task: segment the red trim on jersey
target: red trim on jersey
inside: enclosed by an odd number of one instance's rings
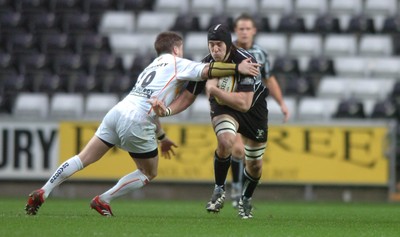
[[[160,94],[171,82],[172,81],[176,78],[177,72],[176,56],[172,55],[174,56],[174,73],[173,75],[168,81],[165,85],[160,91]],[[151,107],[148,113],[149,114],[150,114],[153,108]],[[165,98],[165,97],[160,101],[164,102]]]

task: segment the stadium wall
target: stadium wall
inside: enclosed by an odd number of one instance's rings
[[[344,122],[314,124],[298,123],[270,126],[268,147],[264,159],[263,179],[257,193],[262,199],[279,200],[291,199],[304,200],[387,200],[396,189],[394,124],[390,122]],[[32,189],[42,185],[60,163],[77,153],[92,135],[98,125],[98,121],[20,121],[3,119],[0,125],[1,139],[0,182],[4,196],[17,196],[24,195]],[[132,195],[132,198],[178,198],[203,199],[209,197],[209,188],[213,181],[212,164],[212,155],[216,145],[215,137],[209,124],[169,123],[164,126],[168,134],[178,145],[176,159],[168,160],[160,159],[159,176],[156,181],[142,190]],[[76,197],[84,197],[103,192],[111,186],[118,178],[135,169],[134,164],[126,153],[118,149],[113,149],[99,162],[78,173],[54,192],[53,196]]]

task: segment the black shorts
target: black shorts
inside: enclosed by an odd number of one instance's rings
[[[265,97],[260,97],[256,102],[253,107],[249,108],[251,109],[245,113],[240,112],[229,107],[218,104],[212,97],[210,100],[211,111],[210,113],[211,119],[219,115],[225,114],[229,115],[235,119],[239,123],[239,127],[238,132],[242,134],[245,137],[258,142],[267,142],[268,132],[268,110],[266,104]]]

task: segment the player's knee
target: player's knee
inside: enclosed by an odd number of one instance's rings
[[[245,156],[244,149],[245,148],[241,145],[239,146],[235,144],[232,148],[232,155],[233,157],[242,158]]]
[[[218,147],[219,155],[223,157],[229,156],[232,152],[233,143],[232,139],[222,139],[218,138]]]
[[[153,180],[158,174],[157,169],[140,169],[141,172],[147,177],[149,181]]]

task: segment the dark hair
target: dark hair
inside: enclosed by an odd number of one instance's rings
[[[253,17],[250,15],[246,13],[244,13],[242,14],[235,19],[234,24],[234,28],[238,27],[237,26],[237,23],[241,20],[248,20],[252,22],[253,26],[257,28],[257,25]]]
[[[182,45],[183,43],[183,38],[178,34],[174,32],[170,31],[166,31],[159,34],[156,39],[154,45],[154,47],[157,53],[157,55],[160,55],[164,53],[172,53],[174,45],[178,47]]]

